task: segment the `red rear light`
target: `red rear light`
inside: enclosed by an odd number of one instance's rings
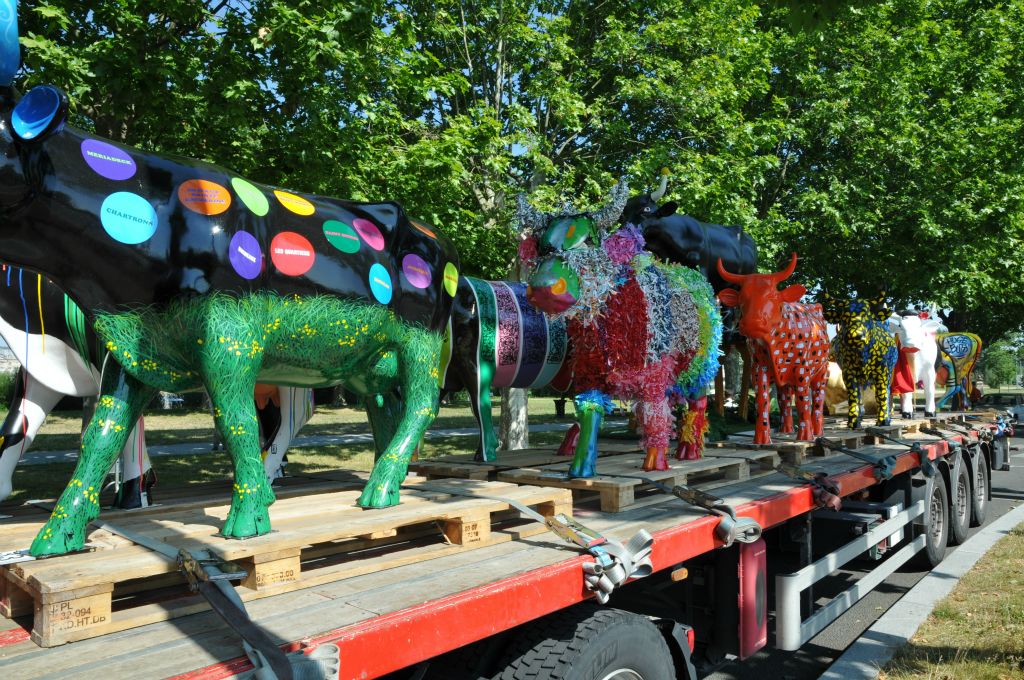
[[[695,631],[691,626],[686,632],[687,640],[691,653],[694,651],[695,645]]]

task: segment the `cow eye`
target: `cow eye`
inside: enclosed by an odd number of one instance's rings
[[[652,212],[653,208],[650,206],[645,206],[642,211],[644,213],[648,213]]]

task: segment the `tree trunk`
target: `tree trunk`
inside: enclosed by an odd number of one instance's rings
[[[529,448],[529,440],[527,396],[528,392],[523,388],[503,388],[501,392],[502,400],[499,435],[501,450],[517,450]]]

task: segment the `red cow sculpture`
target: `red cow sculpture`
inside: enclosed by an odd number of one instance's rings
[[[775,383],[783,419],[781,433],[793,432],[793,423],[790,405],[795,392],[800,421],[798,440],[809,441],[822,434],[825,385],[827,379],[829,342],[821,304],[799,304],[807,289],[798,283],[779,291],[776,287],[794,272],[798,256],[793,253],[791,262],[784,271],[770,274],[733,274],[726,271],[720,259],[717,264],[718,273],[725,281],[738,285],[740,290],[724,289],[717,294],[724,306],[740,308],[739,332],[747,338],[754,359],[757,411],[754,444],[770,444],[769,403],[769,381]]]

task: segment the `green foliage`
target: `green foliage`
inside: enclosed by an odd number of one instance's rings
[[[9,409],[12,401],[15,387],[15,383],[19,374],[16,372],[0,372],[0,408]]]
[[[395,199],[454,238],[468,274],[497,278],[509,273],[515,250],[510,198],[520,190],[536,190],[535,204],[550,209],[569,196],[579,204],[596,204],[615,177],[626,175],[637,190],[651,187],[661,165],[674,170],[667,197],[701,220],[744,225],[761,246],[762,269],[770,269],[793,249],[802,255],[797,279],[839,293],[889,291],[896,305],[929,301],[954,310],[950,330],[973,330],[990,342],[1022,326],[1024,285],[1014,273],[1024,266],[1024,183],[1019,148],[1024,132],[1024,0],[979,3],[968,0],[863,0],[808,3],[791,0],[624,0],[614,3],[514,0],[481,1],[173,0],[156,4],[130,0],[40,0],[21,3],[22,31],[28,66],[20,86],[51,82],[69,90],[76,121],[103,135],[148,148],[216,160],[260,181],[357,199]]]
[[[981,372],[988,387],[998,388],[1004,385],[1013,385],[1017,377],[1017,362],[1015,354],[1008,346],[1002,342],[984,349],[981,359]]]

